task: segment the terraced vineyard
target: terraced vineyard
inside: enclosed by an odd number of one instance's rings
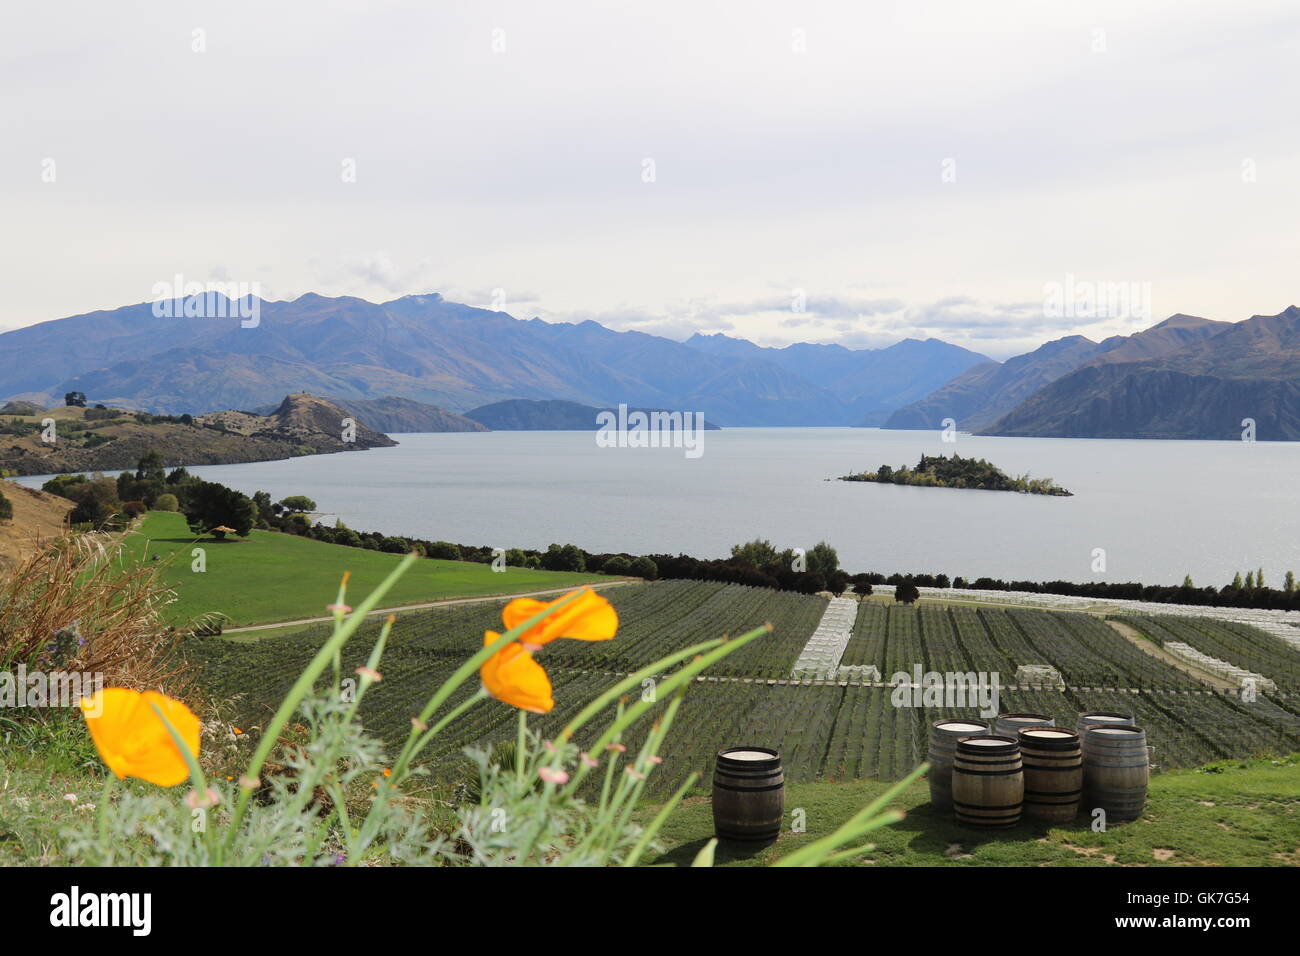
[[[708,777],[716,750],[736,743],[775,746],[782,752],[788,779],[899,778],[924,758],[931,721],[950,716],[978,717],[975,708],[895,707],[890,686],[789,680],[787,676],[827,604],[823,598],[706,582],[673,581],[620,587],[607,593],[621,615],[619,636],[602,644],[556,641],[540,655],[555,685],[556,710],[531,724],[552,735],[576,710],[622,675],[680,647],[771,621],[777,630],[735,655],[689,689],[650,789],[662,797],[693,769]],[[891,606],[863,603],[841,664],[876,665],[885,681],[898,671],[986,671],[1001,674],[1000,709],[1042,712],[1071,727],[1084,709],[1131,711],[1148,731],[1160,767],[1192,766],[1220,758],[1300,750],[1300,721],[1291,696],[1248,703],[1207,692],[1191,677],[1136,648],[1102,621],[1083,614],[1017,610]],[[481,644],[484,629],[500,629],[499,602],[415,612],[398,619],[381,668],[385,678],[368,694],[362,715],[371,731],[391,743],[404,739],[411,717],[439,682]],[[241,645],[219,638],[194,639],[190,657],[205,665],[203,683],[218,698],[238,697],[235,710],[245,727],[259,727],[327,633],[322,629]],[[437,773],[449,774],[466,746],[514,738],[515,711],[490,699],[468,711],[430,757]],[[1048,664],[1061,671],[1068,688],[1008,689],[1020,664]],[[378,623],[366,626],[344,651],[345,673],[364,662]]]
[[[1127,615],[1118,618],[1161,645],[1171,642],[1185,643],[1209,656],[1263,676],[1273,681],[1280,690],[1300,691],[1300,650],[1272,635],[1246,624],[1196,617]]]

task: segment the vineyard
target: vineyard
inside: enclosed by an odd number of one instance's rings
[[[674,650],[771,621],[776,630],[729,658],[688,690],[650,792],[661,797],[694,770],[707,782],[716,750],[741,743],[779,748],[789,780],[899,778],[925,758],[931,721],[949,716],[978,717],[976,709],[898,707],[885,684],[788,679],[791,669],[827,607],[824,598],[710,582],[668,581],[620,587],[607,593],[620,615],[620,632],[612,642],[555,641],[540,656],[555,686],[556,710],[529,723],[545,734],[553,734],[584,704],[618,678]],[[1146,729],[1160,768],[1191,766],[1222,758],[1300,750],[1300,706],[1286,693],[1249,703],[1210,692],[1195,679],[1134,647],[1104,622],[1088,615],[1034,610],[890,606],[863,602],[840,664],[876,666],[885,682],[897,671],[997,672],[1001,677],[999,709],[1045,713],[1069,727],[1084,710],[1130,711]],[[425,610],[398,617],[381,668],[385,678],[368,693],[362,715],[371,732],[392,743],[406,737],[411,717],[440,681],[481,645],[483,630],[501,628],[499,602]],[[209,692],[233,704],[244,727],[260,727],[327,633],[323,628],[242,645],[219,638],[196,638],[188,645]],[[465,747],[514,738],[515,711],[489,699],[472,708],[442,738],[430,758],[439,777],[455,773]],[[1027,664],[1049,664],[1063,675],[1068,687],[1012,687],[1018,666]],[[379,626],[367,624],[344,651],[344,673],[362,664]],[[1239,654],[1257,640],[1248,627],[1236,630],[1215,622],[1214,628],[1239,640]],[[458,700],[477,689],[466,686]]]
[[[1268,678],[1282,691],[1300,691],[1300,650],[1277,637],[1245,624],[1197,617],[1157,616],[1125,616],[1120,619],[1163,646],[1171,642],[1186,644],[1211,657]]]

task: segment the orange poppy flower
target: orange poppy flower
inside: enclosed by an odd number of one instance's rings
[[[83,698],[80,703],[87,726],[102,759],[119,779],[132,776],[163,787],[175,786],[189,778],[189,767],[164,723],[153,710],[151,705],[156,705],[196,758],[200,749],[200,721],[185,704],[153,691],[142,692],[124,688],[103,688],[90,698]]]
[[[520,644],[516,642],[507,645],[491,656],[481,667],[480,674],[484,686],[498,700],[521,709],[537,713],[548,713],[553,707],[552,686],[546,672]],[[500,634],[487,630],[483,644],[489,645],[500,638]]]
[[[600,641],[612,639],[615,635],[618,625],[617,613],[607,600],[590,589],[583,589],[579,592],[571,592],[549,603],[527,598],[518,598],[508,603],[501,614],[507,630],[522,624],[530,618],[575,593],[580,595],[564,607],[544,619],[524,634],[519,643],[538,647],[558,638],[567,638],[588,641]]]

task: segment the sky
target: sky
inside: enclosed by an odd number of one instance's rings
[[[1300,82],[1300,6],[1286,2],[839,2],[748,0],[625,2],[113,2],[76,2],[16,6],[0,34],[0,245],[4,284],[0,330],[151,299],[159,282],[238,282],[267,299],[290,299],[308,291],[380,301],[420,292],[551,321],[586,320],[673,337],[721,331],[771,346],[806,340],[874,348],[931,335],[1002,360],[1065,334],[1128,334],[1178,312],[1231,321],[1277,312],[1300,299]]]

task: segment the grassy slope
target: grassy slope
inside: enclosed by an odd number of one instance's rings
[[[1038,865],[1300,865],[1300,754],[1285,759],[1223,762],[1197,770],[1171,771],[1152,778],[1147,809],[1139,820],[1113,826],[1107,833],[1093,833],[1085,817],[1068,827],[1030,824],[988,835],[957,826],[947,814],[930,808],[927,782],[914,784],[894,805],[908,813],[904,821],[873,833],[875,849],[863,855],[857,865],[945,866]],[[830,832],[889,786],[862,780],[854,783],[814,783],[788,787],[786,795],[787,826],[793,808],[806,809],[807,833],[784,833],[775,845],[750,856],[719,845],[716,861],[719,865],[762,865]],[[704,796],[689,800],[669,818],[660,836],[666,852],[651,863],[686,865],[713,834],[710,800]]]
[[[175,556],[164,572],[164,581],[175,590],[178,600],[166,610],[171,619],[181,620],[215,610],[229,616],[231,626],[323,616],[335,597],[343,571],[351,571],[349,595],[367,595],[399,561],[401,556],[331,544],[275,532],[253,531],[248,540],[197,541],[180,514],[151,511],[137,532],[127,536],[125,548],[136,560],[158,554],[162,560]],[[500,574],[479,563],[424,559],[400,579],[384,599],[385,607],[447,598],[517,593],[570,586],[609,577],[511,568]],[[206,550],[206,569],[202,574],[191,571],[191,550],[198,545]]]

